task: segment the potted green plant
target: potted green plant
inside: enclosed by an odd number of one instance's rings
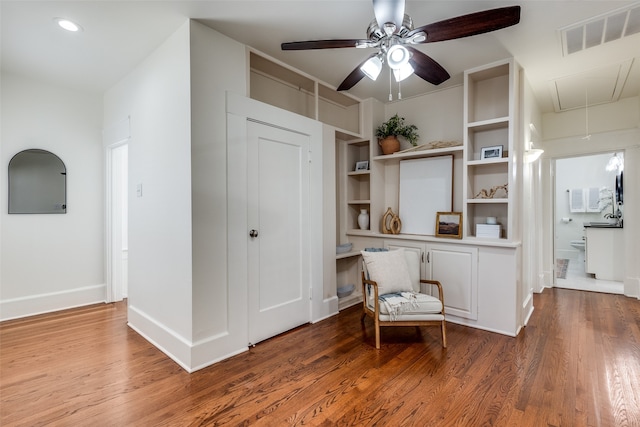
[[[417,132],[418,128],[414,124],[408,125],[405,124],[405,119],[396,114],[376,128],[376,135],[379,139],[379,144],[381,147],[384,154],[391,154],[400,150],[400,143],[397,137],[400,136],[404,137],[412,146],[416,146],[419,136]]]

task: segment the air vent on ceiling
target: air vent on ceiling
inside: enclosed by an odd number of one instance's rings
[[[565,56],[596,46],[638,33],[640,33],[640,2],[629,6],[565,27],[559,30],[562,36],[563,54]]]

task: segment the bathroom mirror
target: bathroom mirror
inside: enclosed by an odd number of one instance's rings
[[[30,149],[19,152],[10,160],[8,168],[8,181],[9,189],[8,214],[55,214],[66,213],[66,167],[60,158],[51,152],[39,149]]]

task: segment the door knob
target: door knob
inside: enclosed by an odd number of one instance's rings
[[[253,238],[258,237],[258,231],[254,229],[251,229],[249,235]]]

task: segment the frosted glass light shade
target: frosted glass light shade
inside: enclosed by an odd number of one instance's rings
[[[404,46],[400,45],[392,45],[387,52],[387,62],[390,68],[395,70],[400,69],[406,65],[409,61],[410,57],[410,53]]]
[[[382,62],[378,56],[371,58],[364,63],[360,68],[363,73],[372,80],[376,80],[382,69]]]
[[[393,71],[396,82],[399,82],[405,79],[414,73],[414,68],[408,63],[407,63],[399,69],[393,69]]]

